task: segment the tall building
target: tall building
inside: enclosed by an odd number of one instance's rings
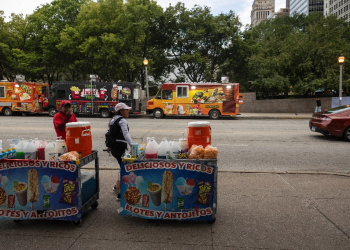
[[[324,14],[325,16],[330,15],[334,15],[338,17],[339,18],[343,18],[345,21],[350,22],[350,0],[325,0],[324,8],[325,6]]]
[[[279,17],[284,16],[289,16],[289,9],[287,8],[280,8],[279,11],[275,12],[276,13],[272,13],[266,18],[269,19],[275,18]]]
[[[286,8],[289,9],[290,7],[290,0],[286,0]]]
[[[266,20],[268,16],[272,13],[274,13],[275,7],[275,0],[268,0],[264,1],[260,0],[254,0],[252,7],[251,16],[251,23],[253,26],[258,25],[261,21]]]
[[[313,12],[319,12],[322,14],[323,14],[324,8],[324,0],[290,0],[290,15],[292,15],[296,13],[299,14],[303,14],[308,15],[312,13]]]

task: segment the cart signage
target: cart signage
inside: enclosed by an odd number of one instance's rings
[[[17,220],[38,219],[53,219],[77,221],[81,219],[81,205],[79,179],[79,170],[75,162],[49,161],[17,160],[0,160],[0,220],[11,219]]]
[[[145,160],[132,163],[122,163],[121,174],[121,207],[119,211],[121,215],[130,215],[150,219],[192,220],[211,220],[215,219],[214,203],[216,203],[216,180],[215,182],[216,161],[205,160],[191,161],[149,161]]]

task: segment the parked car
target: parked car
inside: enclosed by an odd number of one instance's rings
[[[316,132],[321,133],[325,135],[330,135],[338,137],[343,137],[345,141],[350,141],[350,105],[345,105],[338,107],[334,108],[321,112],[314,113],[309,123],[310,130]]]

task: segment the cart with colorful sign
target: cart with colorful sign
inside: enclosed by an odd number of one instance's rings
[[[177,220],[205,220],[211,223],[215,222],[215,217],[217,205],[217,160],[194,160],[190,159],[164,160],[160,159],[154,160],[146,159],[139,161],[127,161],[125,158],[121,168],[121,207],[119,211],[121,215],[130,215],[148,219]]]
[[[99,195],[99,167],[97,150],[91,154],[76,161],[54,161],[24,160],[8,159],[0,160],[0,220],[13,220],[17,222],[24,220],[39,219],[66,220],[71,221],[76,225],[81,224],[82,214],[90,207],[97,207]],[[82,166],[95,160],[95,172],[84,172],[80,170]]]

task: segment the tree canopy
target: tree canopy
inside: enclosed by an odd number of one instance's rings
[[[98,74],[101,81],[118,81],[139,82],[145,86],[145,69],[141,61],[147,57],[150,86],[156,86],[164,81],[183,82],[219,82],[222,76],[229,76],[231,82],[239,82],[242,91],[256,91],[265,95],[294,93],[304,95],[321,88],[339,91],[339,67],[337,59],[342,53],[346,59],[343,69],[343,88],[346,94],[350,93],[350,70],[347,58],[350,57],[350,28],[348,23],[333,16],[325,17],[319,14],[286,16],[266,20],[258,25],[243,27],[234,11],[213,15],[209,7],[195,6],[189,10],[182,2],[164,9],[152,0],[55,0],[48,4],[41,5],[29,16],[11,14],[9,21],[5,21],[4,13],[0,9],[0,77],[13,81],[17,73],[25,74],[27,80],[53,83],[60,80],[81,81],[89,80],[89,74]]]

